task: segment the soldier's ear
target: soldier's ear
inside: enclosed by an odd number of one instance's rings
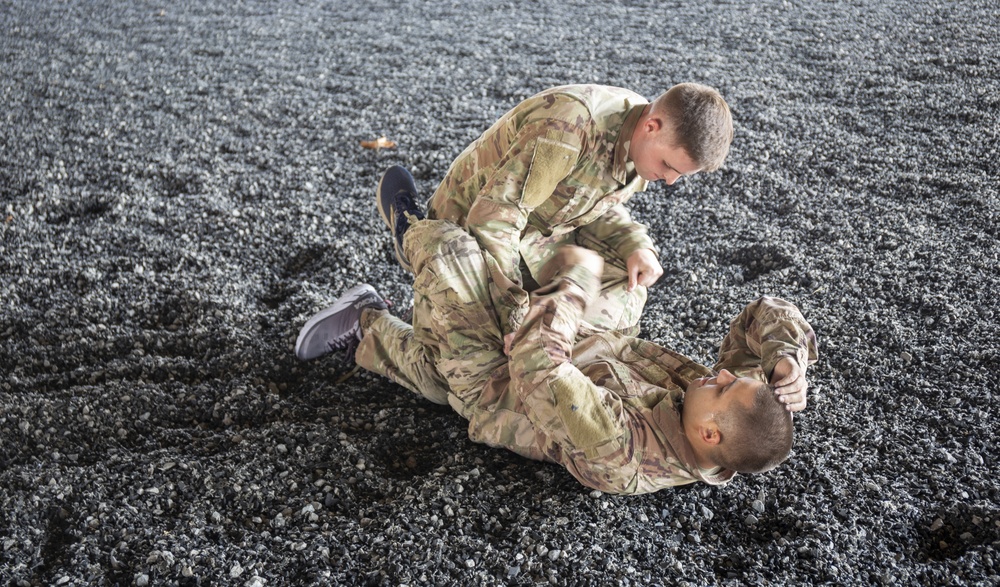
[[[706,444],[713,446],[718,445],[722,439],[721,433],[714,421],[710,421],[700,426],[698,431],[700,439]]]
[[[654,113],[650,113],[644,123],[644,127],[648,134],[654,135],[660,132],[664,127],[664,121],[660,116]]]

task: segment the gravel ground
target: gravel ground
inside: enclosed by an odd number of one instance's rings
[[[809,584],[996,585],[1000,578],[997,424],[1000,264],[997,251],[1000,108],[1000,14],[995,1],[612,2],[433,0],[412,3],[204,1],[147,2],[0,0],[0,582],[4,585],[760,585]],[[411,294],[372,201],[377,178],[389,164],[406,164],[428,196],[460,149],[520,99],[554,84],[596,82],[629,87],[651,98],[681,80],[718,86],[732,106],[738,125],[733,152],[724,170],[638,195],[631,207],[658,241],[666,269],[642,321],[644,336],[710,362],[731,317],[761,293],[796,301],[818,333],[822,349],[791,460],[770,474],[738,478],[726,487],[693,486],[632,498],[592,493],[558,468],[469,442],[460,417],[364,372],[341,382],[347,370],[334,359],[299,364],[291,353],[297,330],[309,316],[359,280],[376,284],[405,313]],[[374,152],[358,145],[384,134],[399,147]]]

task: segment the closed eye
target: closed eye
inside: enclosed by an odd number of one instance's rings
[[[736,381],[735,379],[734,381],[727,385],[723,387],[719,390],[717,395],[720,396],[727,392],[727,391],[735,385]]]

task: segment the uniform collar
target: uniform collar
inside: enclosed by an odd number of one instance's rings
[[[670,447],[678,461],[682,463],[690,477],[711,485],[725,484],[735,476],[735,471],[721,467],[713,469],[703,469],[699,467],[693,448],[683,430],[682,411],[686,388],[690,382],[697,378],[715,372],[710,369],[692,361],[682,367],[672,389],[659,403],[651,408],[651,419],[660,430],[664,440]]]
[[[613,175],[620,184],[627,184],[630,169],[628,156],[632,135],[643,112],[648,103],[634,105],[626,98],[625,103],[627,113],[615,145]],[[633,171],[635,166],[631,166]]]

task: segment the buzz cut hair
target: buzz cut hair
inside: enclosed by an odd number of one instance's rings
[[[773,469],[789,457],[793,441],[793,423],[791,414],[777,397],[773,386],[763,383],[758,388],[751,405],[747,406],[734,402],[729,411],[716,415],[716,421],[722,436],[722,442],[717,446],[714,456],[717,464],[740,473],[759,473]]]

